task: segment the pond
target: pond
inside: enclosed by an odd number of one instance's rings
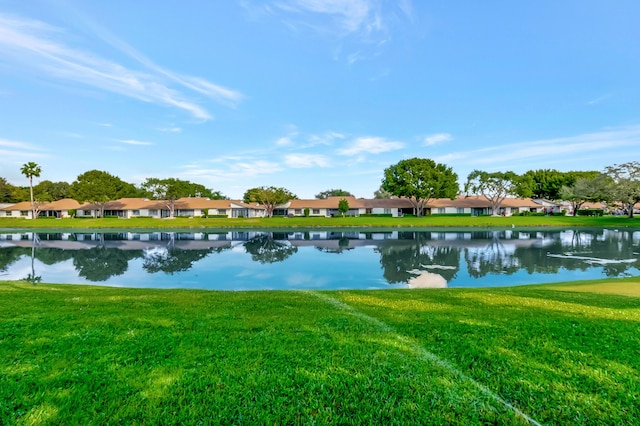
[[[307,289],[374,289],[397,288],[493,287],[640,275],[640,230],[588,229],[556,229],[518,230],[514,229],[456,230],[396,230],[374,231],[359,229],[342,230],[318,229],[289,229],[284,231],[210,230],[195,233],[175,232],[0,232],[0,279],[40,282],[151,288],[180,288],[224,290]]]

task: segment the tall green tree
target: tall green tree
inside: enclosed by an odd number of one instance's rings
[[[48,180],[44,180],[39,183],[33,188],[36,199],[48,201],[55,201],[70,197],[69,196],[70,185],[66,182],[61,181],[59,182],[53,182]]]
[[[398,197],[406,197],[413,205],[416,215],[422,216],[426,205],[431,198],[447,198],[454,199],[459,191],[457,179],[457,174],[453,172],[451,168],[430,159],[420,158],[413,158],[400,161],[384,170],[384,177],[380,188]]]
[[[40,166],[34,162],[28,162],[23,165],[21,169],[22,174],[29,179],[30,195],[32,214],[33,219],[38,218],[39,206],[34,199],[33,184],[33,177],[40,177],[41,171],[42,171]]]
[[[600,173],[597,171],[575,171],[563,172],[553,169],[540,169],[536,170],[529,170],[520,177],[516,190],[517,195],[521,197],[528,198],[527,197],[551,200],[558,200],[562,199],[560,193],[563,187],[569,187],[573,186],[578,178],[586,178],[591,179],[597,177]]]
[[[104,217],[104,206],[110,201],[128,197],[135,197],[139,195],[139,192],[134,185],[126,182],[108,172],[96,170],[90,170],[78,176],[76,180],[71,185],[69,190],[71,197],[81,203],[88,202],[97,206],[99,210],[100,217]]]
[[[574,217],[585,202],[592,202],[605,201],[611,197],[612,179],[604,174],[599,174],[598,176],[591,178],[582,177],[577,179],[573,185],[569,186],[563,186],[560,192],[561,199],[570,202],[572,207]]]
[[[633,218],[634,212],[634,205],[640,201],[640,162],[635,161],[624,163],[606,167],[606,174],[610,176],[614,183],[612,195],[614,199],[621,202],[625,207],[629,218]]]
[[[263,186],[261,187],[252,188],[246,191],[243,197],[243,201],[247,203],[254,202],[261,204],[265,207],[266,213],[268,217],[272,217],[275,207],[297,198],[297,196],[285,188],[269,186]]]
[[[374,191],[374,198],[377,199],[389,199],[394,195],[389,192],[380,187],[380,188]]]
[[[211,199],[227,199],[219,191],[214,192],[202,185],[185,180],[170,178],[161,179],[159,178],[148,178],[139,186],[147,198],[158,200],[163,200],[172,218],[174,217],[175,209],[175,203],[177,199],[185,197],[203,197]]]
[[[21,200],[15,198],[16,187],[11,184],[4,178],[0,176],[0,203],[9,203],[21,201]]]
[[[344,218],[345,212],[346,214],[349,210],[349,206],[350,207],[347,199],[342,198],[342,199],[339,200],[338,206],[338,210]]]
[[[354,195],[345,190],[339,189],[330,189],[321,192],[315,195],[316,200],[317,199],[327,199],[328,197],[339,196],[352,196]]]
[[[473,170],[468,176],[465,186],[465,192],[469,195],[481,195],[488,199],[491,206],[493,215],[497,216],[502,203],[507,196],[516,195],[516,191],[518,183],[518,175],[511,171],[503,172],[496,172],[490,173],[485,171]]]

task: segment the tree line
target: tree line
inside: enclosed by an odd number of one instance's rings
[[[513,196],[571,202],[574,213],[586,202],[606,202],[618,205],[629,217],[633,217],[633,206],[640,201],[640,162],[634,161],[608,166],[602,171],[575,171],[563,172],[551,169],[530,170],[520,176],[512,171],[498,172],[475,170],[470,173],[461,189],[458,182],[458,175],[449,167],[427,158],[404,159],[385,169],[380,187],[374,194],[374,198],[406,197],[413,205],[417,215],[422,215],[429,200],[436,198],[454,198],[461,194],[469,196],[478,195],[486,197],[496,215],[505,198]],[[174,214],[176,200],[185,197],[205,197],[211,199],[229,199],[225,195],[197,183],[173,178],[148,178],[138,186],[124,181],[105,171],[91,170],[79,175],[73,183],[44,180],[33,186],[33,177],[40,177],[42,170],[38,164],[30,162],[23,165],[21,172],[29,181],[29,187],[15,187],[0,176],[0,203],[10,203],[30,200],[34,217],[38,216],[38,208],[42,203],[71,197],[81,203],[87,202],[97,206],[102,217],[107,202],[121,198],[138,197],[164,201],[172,218]],[[276,207],[298,197],[286,188],[270,186],[261,186],[249,189],[244,194],[242,201],[259,203],[264,206],[268,216],[272,216]],[[329,189],[316,194],[316,198],[325,199],[331,196],[347,197],[353,195],[344,189]],[[348,205],[343,202],[340,207],[344,211],[348,210]]]

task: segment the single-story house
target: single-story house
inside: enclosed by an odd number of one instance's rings
[[[484,215],[492,215],[493,211],[491,204],[487,198],[483,196],[470,196],[460,195],[453,199],[445,198],[437,198],[429,200],[425,207],[425,214],[459,214],[475,216]],[[497,214],[508,216],[524,212],[538,212],[542,210],[542,206],[529,198],[505,198],[502,203]]]
[[[293,200],[277,208],[278,214],[297,216],[304,215],[305,209],[309,209],[309,216],[339,216],[338,206],[340,199],[346,199],[349,205],[349,211],[345,215],[356,216],[363,214],[390,214],[394,217],[399,217],[408,214],[416,214],[413,205],[407,198],[373,199],[358,199],[352,196],[338,196],[325,199],[311,199]],[[432,199],[425,206],[425,214],[462,214],[474,216],[494,214],[490,202],[483,196],[467,196],[461,195],[453,199],[444,198]],[[506,198],[501,205],[498,214],[508,216],[524,212],[542,212],[544,207],[529,198]]]
[[[174,207],[174,217],[199,217],[207,215],[225,215],[229,217],[264,217],[264,207],[233,200],[212,200],[200,197],[188,197],[175,200]],[[116,216],[122,218],[148,217],[157,218],[165,218],[170,216],[170,212],[168,202],[163,200],[151,200],[143,198],[123,198],[118,200],[110,201],[104,205],[104,216]],[[89,204],[81,207],[78,211],[78,215],[95,217],[99,216],[100,208],[96,205]]]
[[[543,199],[534,199],[532,200],[542,206],[542,212],[553,214],[557,214],[561,213],[564,208],[562,202],[556,202],[551,200]]]
[[[70,211],[77,210],[82,206],[79,202],[73,199],[67,199],[63,199],[44,204],[40,206],[40,216],[46,216],[60,218],[71,217]]]
[[[37,202],[39,211],[38,216],[43,217],[53,217],[62,218],[71,216],[70,211],[72,210],[76,210],[82,206],[74,199],[63,199],[51,202]],[[16,203],[0,209],[0,216],[5,217],[20,217],[28,219],[33,219],[31,201],[23,201],[25,202]]]
[[[365,212],[366,207],[363,199],[358,199],[353,196],[334,196],[323,199],[298,199],[292,200],[284,205],[278,206],[278,212],[293,216],[303,216],[305,209],[309,209],[309,216],[323,216],[328,217],[341,215],[338,209],[340,201],[344,199],[348,202],[349,208],[345,215],[350,216],[358,216]]]
[[[24,201],[22,202],[16,203],[0,209],[0,215],[3,217],[20,217],[29,219],[33,219],[31,201]]]
[[[350,208],[345,214],[351,216],[358,216],[364,214],[382,214],[397,217],[415,213],[412,203],[406,198],[374,199],[364,199],[351,196],[340,196],[321,199],[292,200],[276,207],[273,215],[303,216],[308,208],[309,215],[328,217],[341,215],[338,209],[340,200],[346,199]],[[200,197],[189,197],[176,200],[174,206],[174,217],[195,217],[221,215],[231,218],[240,217],[265,217],[265,207],[255,203],[247,203],[237,200],[212,200]],[[141,198],[124,198],[106,203],[104,210],[105,216],[116,216],[122,218],[149,217],[164,218],[170,215],[167,201]],[[465,196],[461,195],[452,200],[447,198],[429,200],[425,208],[425,214],[462,214],[474,216],[494,214],[489,202],[484,196]],[[78,217],[98,217],[100,210],[99,206],[88,204],[80,205],[74,200],[67,199],[40,205],[41,215],[47,216],[64,217],[69,216],[69,210],[75,210]],[[524,212],[541,212],[548,207],[529,198],[505,198],[497,214],[508,216]],[[22,202],[0,209],[0,216],[31,218],[31,202]]]

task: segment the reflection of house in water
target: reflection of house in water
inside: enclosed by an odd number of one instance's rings
[[[499,240],[502,244],[520,247],[545,245],[550,239],[556,239],[560,233],[553,234],[537,232],[498,231],[472,232],[467,231],[455,232],[444,232],[390,231],[368,232],[357,230],[287,230],[268,233],[275,240],[285,240],[298,247],[313,246],[320,248],[337,248],[340,241],[349,240],[349,247],[384,246],[388,240],[397,245],[408,244],[413,245],[417,242],[430,246],[451,246],[463,248],[486,246],[487,241]],[[164,231],[135,233],[127,231],[117,232],[38,233],[28,232],[0,233],[0,246],[11,242],[11,245],[30,247],[33,236],[37,234],[40,242],[39,246],[73,250],[93,247],[97,245],[114,248],[139,250],[154,244],[165,245],[169,243],[184,249],[199,249],[249,241],[266,233],[263,231],[233,230],[225,232],[174,232]]]
[[[457,285],[460,280],[498,274],[511,274],[521,271],[550,274],[565,270],[584,270],[598,266],[609,277],[635,272],[640,264],[640,231],[629,230],[549,229],[493,229],[421,230],[396,228],[372,231],[360,228],[309,229],[285,229],[270,231],[209,229],[196,232],[170,231],[140,232],[118,231],[96,232],[16,232],[0,233],[0,271],[21,259],[26,260],[28,255],[46,265],[72,260],[80,276],[96,282],[126,272],[133,259],[142,259],[143,267],[147,272],[171,273],[185,271],[207,256],[225,251],[250,254],[252,260],[263,264],[281,262],[291,257],[306,256],[315,249],[323,253],[338,254],[361,249],[378,255],[365,268],[369,272],[381,274],[385,284],[405,284],[410,287]],[[36,277],[35,270],[42,274],[46,269],[32,267],[30,276]],[[370,261],[371,256],[355,256],[358,262]],[[353,268],[353,274],[359,274],[358,268]],[[107,252],[117,252],[113,257]]]

